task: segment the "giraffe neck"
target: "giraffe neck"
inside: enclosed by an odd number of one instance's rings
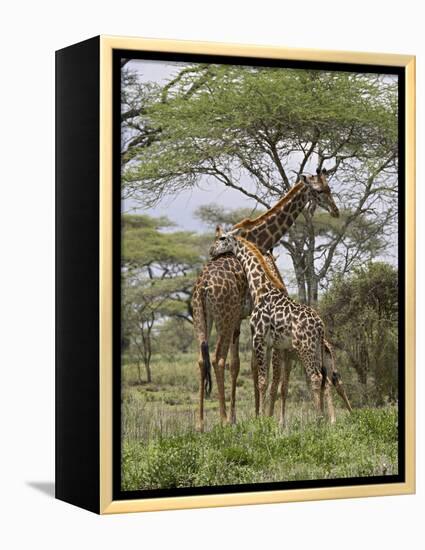
[[[260,251],[251,243],[243,238],[237,238],[234,253],[241,263],[244,269],[247,278],[249,289],[253,302],[256,303],[264,293],[266,293],[277,288],[283,290],[283,285],[270,269]]]
[[[281,283],[283,292],[287,295],[289,295],[285,284],[283,280],[272,253],[268,252],[263,255],[265,261],[270,270],[273,274],[279,281]]]
[[[275,246],[294,223],[296,219],[307,203],[309,198],[309,189],[307,185],[300,181],[281,199],[268,211],[254,220],[245,220],[234,226],[239,229],[238,235],[254,243],[260,250],[264,252],[269,250]]]

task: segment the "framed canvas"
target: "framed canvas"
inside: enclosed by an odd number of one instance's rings
[[[407,55],[340,52],[100,36],[60,50],[56,54],[56,497],[97,513],[107,513],[401,494],[415,492],[414,314],[415,164],[415,58]]]

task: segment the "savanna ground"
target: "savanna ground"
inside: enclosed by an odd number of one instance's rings
[[[355,377],[348,371],[342,373],[347,390],[355,409],[351,415],[344,409],[338,395],[333,392],[338,422],[332,426],[325,422],[317,422],[300,365],[295,366],[292,373],[287,406],[287,424],[283,432],[278,426],[279,399],[276,404],[275,418],[254,418],[253,387],[250,371],[249,353],[242,354],[237,393],[237,425],[222,427],[219,422],[217,393],[215,384],[210,398],[206,400],[205,434],[195,431],[198,397],[198,380],[195,353],[177,353],[174,357],[156,355],[151,363],[155,382],[140,384],[135,364],[123,363],[122,388],[122,489],[130,491],[148,489],[336,478],[397,474],[398,467],[397,454],[398,435],[396,406],[369,407],[360,405]],[[230,375],[226,372],[226,391],[228,397]]]

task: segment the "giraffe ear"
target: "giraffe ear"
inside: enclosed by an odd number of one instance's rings
[[[223,231],[220,225],[217,225],[216,227],[215,234],[215,238],[217,239],[221,237],[223,233]]]
[[[327,169],[325,168],[319,169],[321,168],[317,168],[316,170],[316,174],[319,176],[324,175],[326,176],[328,173]]]

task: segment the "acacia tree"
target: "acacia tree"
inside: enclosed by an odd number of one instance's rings
[[[281,243],[292,260],[300,300],[310,303],[317,301],[319,286],[327,283],[334,272],[345,273],[377,255],[385,253],[391,240],[397,213],[397,84],[394,78],[380,75],[289,69],[197,64],[186,66],[164,86],[143,87],[143,95],[138,95],[134,84],[128,86],[123,114],[124,134],[131,120],[132,141],[123,141],[122,164],[123,196],[142,201],[144,206],[155,205],[164,197],[206,182],[218,182],[252,199],[254,204],[267,208],[287,191],[302,172],[325,166],[332,176],[331,184],[341,206],[341,218],[333,224],[322,214],[322,224],[305,208],[300,222],[290,230]]]
[[[162,320],[171,318],[178,319],[183,318],[187,319],[185,312],[186,307],[180,295],[190,292],[194,281],[193,277],[170,277],[172,278],[159,279],[155,278],[142,280],[136,285],[127,285],[124,290],[123,309],[123,317],[125,324],[125,329],[129,343],[130,356],[135,360],[138,370],[139,379],[141,383],[141,364],[143,364],[146,374],[146,380],[149,384],[152,380],[151,364],[153,332],[156,324]]]
[[[202,239],[193,233],[180,231],[170,231],[174,225],[166,218],[153,218],[145,216],[123,216],[122,284],[123,330],[123,340],[128,343],[128,351],[138,367],[139,381],[141,381],[141,365],[145,367],[147,383],[152,381],[151,363],[152,353],[152,341],[157,324],[167,319],[182,319],[192,324],[190,302],[190,298],[196,272],[196,268],[200,266],[205,257],[201,252],[203,248]]]

